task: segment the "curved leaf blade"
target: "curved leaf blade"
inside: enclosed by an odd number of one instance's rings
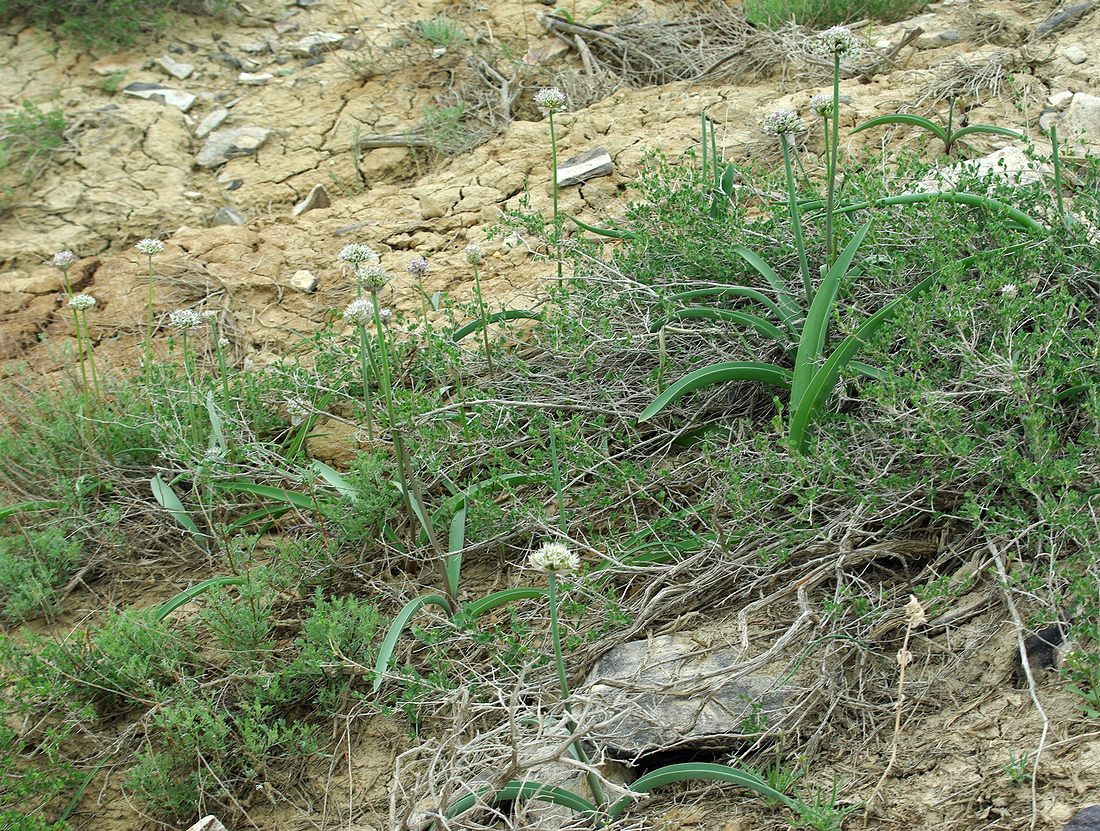
[[[400,612],[396,615],[389,628],[377,655],[374,667],[375,678],[371,689],[376,693],[382,685],[385,673],[388,669],[397,643],[403,631],[408,624],[413,615],[426,605],[435,605],[443,609],[449,615],[453,612],[446,598],[438,594],[432,594],[419,597],[407,602]]]
[[[465,605],[462,611],[471,621],[499,607],[516,601],[541,598],[547,596],[547,590],[539,588],[511,588],[497,591]]]
[[[797,320],[800,314],[799,307],[793,296],[788,291],[784,282],[765,260],[745,246],[739,245],[733,250],[760,274],[776,293],[780,306],[783,311],[783,321],[790,324]]]
[[[948,141],[948,136],[945,130],[927,118],[910,114],[891,114],[873,118],[852,130],[849,134],[854,134],[877,127],[897,124],[920,127],[932,133],[946,145]]]
[[[734,310],[708,308],[704,307],[691,307],[672,313],[667,317],[652,324],[650,331],[655,332],[672,322],[694,319],[736,323],[749,327],[774,340],[783,342],[788,339],[786,333],[766,320],[758,316]]]
[[[993,125],[979,124],[965,126],[952,134],[952,140],[955,141],[967,135],[976,134],[992,134],[1012,138],[1021,141],[1027,141],[1026,136],[1016,131],[1006,128]]]
[[[154,613],[155,620],[162,621],[174,611],[195,597],[213,588],[218,588],[231,585],[243,585],[246,579],[242,576],[221,576],[207,579],[187,589],[180,592],[159,606]]]
[[[157,474],[149,481],[155,499],[173,518],[178,524],[198,539],[205,541],[206,535],[201,532],[190,516],[184,505],[167,483]]]
[[[792,809],[796,806],[794,800],[772,787],[757,774],[730,766],[711,763],[692,762],[665,766],[644,775],[630,785],[630,789],[639,795],[649,792],[658,787],[679,782],[697,780],[718,782],[740,786],[777,801]],[[638,796],[627,795],[615,802],[610,808],[608,813],[610,820],[618,819],[624,811]]]
[[[492,794],[490,802],[494,803],[507,801],[532,799],[562,806],[587,815],[595,815],[598,810],[595,804],[565,789],[535,782],[513,780]],[[474,806],[487,794],[491,792],[491,788],[483,788],[456,801],[447,809],[446,816],[449,820]]]
[[[489,325],[507,321],[520,319],[543,320],[543,313],[530,310],[506,310],[491,314],[484,318],[478,318],[457,329],[451,336],[452,342],[456,343],[473,333],[477,332]]]
[[[753,361],[734,361],[714,364],[689,373],[671,385],[648,406],[638,417],[639,422],[648,421],[658,414],[670,404],[687,394],[717,384],[740,380],[757,381],[788,389],[791,382],[791,372],[773,364]]]

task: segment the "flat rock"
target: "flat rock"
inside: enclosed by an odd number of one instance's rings
[[[337,49],[344,40],[344,35],[332,32],[313,32],[300,39],[290,47],[293,54],[303,57],[312,57],[322,52]]]
[[[1082,47],[1074,45],[1063,50],[1062,54],[1065,59],[1074,65],[1079,65],[1085,63],[1088,58],[1088,52]]]
[[[290,279],[290,286],[295,289],[304,293],[310,294],[315,292],[318,284],[318,278],[313,272],[303,269],[294,272]]]
[[[758,673],[740,674],[736,651],[726,647],[706,648],[686,635],[667,635],[620,645],[601,657],[578,692],[578,700],[585,700],[585,723],[593,725],[588,737],[615,758],[630,759],[667,749],[727,751],[756,738],[763,724],[774,727],[786,718],[789,707],[779,679]]]
[[[298,217],[311,209],[330,207],[331,202],[326,190],[322,184],[317,183],[310,191],[306,198],[292,208],[292,216]]]
[[[260,73],[240,72],[237,78],[238,83],[245,85],[260,86],[265,85],[270,81],[274,79],[274,75],[267,73]]]
[[[1094,805],[1080,810],[1066,825],[1063,831],[1100,831],[1100,805]]]
[[[189,831],[226,831],[224,824],[219,821],[214,815],[208,815],[195,823],[186,830]]]
[[[266,128],[255,125],[247,125],[242,127],[223,129],[211,133],[196,157],[195,164],[200,167],[209,168],[217,167],[232,158],[254,154],[267,139],[271,131]]]
[[[614,169],[614,163],[608,151],[604,148],[598,147],[567,159],[557,166],[557,185],[562,187],[581,183],[585,181],[612,173]]]
[[[1048,97],[1048,102],[1050,106],[1058,110],[1063,110],[1069,105],[1073,98],[1074,92],[1067,90],[1063,90],[1052,94]]]
[[[223,206],[217,210],[214,216],[213,223],[216,226],[242,226],[246,224],[247,220],[243,213],[236,209],[228,206]]]
[[[1078,92],[1073,97],[1060,119],[1060,126],[1059,137],[1068,140],[1075,140],[1087,145],[1100,145],[1100,97]]]
[[[220,127],[229,115],[229,110],[224,107],[218,107],[206,115],[195,129],[195,137],[201,139],[207,138],[212,132]]]
[[[298,31],[300,27],[299,23],[292,19],[285,19],[275,23],[273,27],[278,34],[286,34]]]
[[[935,170],[921,181],[915,188],[920,191],[931,191],[956,187],[964,174],[969,174],[981,178],[989,176],[1024,185],[1038,182],[1051,171],[1048,165],[1043,165],[1029,157],[1024,147],[1020,145],[1009,145],[977,159],[963,161],[945,168]]]
[[[164,55],[156,60],[155,64],[168,74],[179,80],[185,80],[193,74],[195,68],[194,65],[181,62],[176,60],[168,55]]]
[[[1089,0],[1083,2],[1064,7],[1053,12],[1039,24],[1035,31],[1036,37],[1044,37],[1069,28],[1075,25],[1088,13],[1095,7],[1095,0]]]
[[[134,82],[123,88],[122,92],[127,95],[148,100],[156,101],[162,104],[174,106],[184,112],[188,111],[196,100],[196,95],[158,84],[139,82]]]

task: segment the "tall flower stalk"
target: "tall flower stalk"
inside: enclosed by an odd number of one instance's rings
[[[82,377],[82,386],[85,414],[91,413],[91,403],[88,379],[90,375],[97,407],[101,402],[101,392],[95,366],[91,340],[86,317],[87,311],[94,307],[96,302],[93,296],[86,294],[78,294],[71,297],[68,304],[73,312],[77,338]]]
[[[143,345],[143,359],[147,391],[151,396],[152,386],[152,368],[153,356],[152,352],[153,332],[153,288],[154,278],[153,257],[164,250],[164,244],[156,239],[146,238],[138,241],[135,245],[135,249],[145,256],[147,261],[146,327]]]
[[[425,337],[427,336],[428,328],[428,324],[427,311],[429,302],[429,298],[424,287],[423,278],[428,274],[430,267],[428,260],[421,256],[415,256],[409,262],[406,268],[406,272],[415,277],[417,282],[417,288],[421,298],[421,319]]]
[[[367,329],[370,323],[370,300],[361,297],[348,304],[343,313],[344,321],[356,327],[359,343],[359,350],[360,370],[368,441],[374,442],[373,413],[373,403],[371,393],[372,374],[369,367],[369,337]]]
[[[547,575],[548,581],[547,599],[549,603],[551,636],[560,691],[564,708],[569,717],[567,725],[571,733],[575,733],[576,725],[572,718],[571,695],[564,663],[558,612],[558,575],[578,571],[580,564],[579,557],[564,544],[555,542],[547,542],[531,554],[528,561],[530,567]],[[607,804],[607,798],[597,775],[590,769],[586,775],[593,797],[601,808]],[[571,745],[576,758],[586,765],[590,761],[580,739],[575,739]]]
[[[475,296],[478,307],[478,313],[483,324],[481,328],[482,338],[490,379],[494,373],[488,331],[489,323],[487,310],[481,289],[478,265],[483,261],[483,253],[480,247],[474,244],[469,244],[465,250],[465,256],[468,263],[472,266],[475,286]]]
[[[69,270],[77,259],[73,251],[65,250],[54,254],[51,261],[53,266],[57,267],[62,273],[64,291],[73,318],[74,332],[76,333],[82,386],[82,395],[85,407],[85,412],[89,412],[89,379],[81,333],[81,325],[78,307],[73,302],[75,297],[69,276]],[[89,298],[94,306],[94,299]]]
[[[222,403],[223,411],[228,415],[230,411],[231,397],[228,379],[227,365],[224,353],[224,348],[229,345],[229,340],[221,334],[218,312],[209,309],[201,314],[210,326],[212,339],[214,343],[216,359],[218,363],[222,393]]]
[[[169,326],[180,334],[183,356],[183,365],[187,390],[188,419],[191,431],[191,437],[195,447],[199,445],[199,431],[194,398],[194,380],[195,374],[194,361],[190,336],[203,328],[205,321],[202,314],[193,309],[181,309],[172,311],[169,315]]]
[[[859,54],[859,41],[847,27],[837,26],[821,32],[818,37],[816,45],[821,54],[833,60],[833,82],[831,116],[831,133],[828,144],[826,211],[826,269],[831,266],[836,254],[836,245],[834,237],[834,211],[838,145],[839,145],[839,110],[840,100],[839,85],[841,60],[854,60]]]
[[[803,236],[797,190],[792,166],[790,136],[805,130],[805,124],[792,109],[780,109],[766,116],[763,123],[763,130],[766,134],[777,137],[780,141],[782,151],[787,182],[791,227],[799,259],[801,274],[807,301],[812,301],[813,291],[805,243]]]
[[[563,229],[558,203],[557,155],[554,114],[564,109],[567,102],[565,94],[560,88],[551,87],[540,90],[535,96],[534,100],[539,109],[548,117],[551,149],[551,173],[553,217],[557,266],[557,280],[562,280],[562,256],[561,241]]]

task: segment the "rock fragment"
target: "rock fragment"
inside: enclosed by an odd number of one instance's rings
[[[185,80],[193,74],[195,68],[194,65],[181,62],[176,60],[168,55],[164,55],[156,60],[155,64],[168,74],[179,80]]]
[[[236,209],[228,206],[223,206],[216,211],[213,222],[214,226],[242,226],[246,224],[247,220],[243,213]]]
[[[307,294],[315,293],[318,283],[318,278],[313,272],[303,269],[294,272],[290,279],[290,287]]]
[[[254,154],[267,139],[271,131],[266,128],[255,125],[247,125],[242,127],[217,130],[210,134],[203,147],[196,156],[195,163],[198,167],[209,168],[217,167],[232,158]]]
[[[1035,31],[1035,35],[1041,38],[1072,27],[1076,25],[1087,14],[1096,6],[1095,0],[1087,0],[1087,1],[1071,5],[1054,11],[1038,25]]]
[[[206,115],[195,129],[195,138],[204,139],[223,124],[229,114],[229,110],[223,107],[218,107]]]
[[[274,75],[267,73],[258,73],[240,72],[237,79],[239,84],[247,85],[260,86],[265,85],[270,81],[274,79]]]
[[[611,174],[614,169],[614,163],[606,148],[598,147],[567,159],[557,167],[557,185],[561,187],[578,184],[591,179]]]
[[[1074,95],[1060,120],[1059,137],[1068,140],[1076,140],[1084,144],[1100,146],[1100,98],[1086,93],[1079,92]]]
[[[1073,65],[1079,65],[1085,63],[1088,58],[1088,54],[1086,50],[1079,46],[1075,45],[1067,48],[1062,52],[1063,57]]]
[[[226,831],[225,827],[214,815],[209,815],[195,822],[187,831]]]
[[[130,96],[158,102],[165,105],[175,106],[183,112],[187,112],[195,102],[196,95],[158,84],[141,82],[134,82],[123,88],[122,93]]]
[[[291,47],[292,54],[302,57],[313,57],[325,51],[337,49],[344,40],[344,35],[332,32],[313,32],[294,43]]]
[[[331,202],[326,190],[322,184],[317,183],[310,191],[306,198],[296,205],[292,210],[292,216],[297,217],[312,209],[329,207]]]
[[[1094,805],[1081,810],[1068,822],[1062,831],[1100,831],[1100,805]]]

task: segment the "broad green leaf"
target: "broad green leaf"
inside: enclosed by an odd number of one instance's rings
[[[787,334],[772,324],[758,316],[732,310],[707,308],[703,307],[690,307],[673,313],[666,318],[651,324],[650,332],[655,332],[671,322],[692,319],[700,319],[721,322],[732,322],[747,326],[781,343],[788,340]]]
[[[794,800],[772,787],[757,774],[726,765],[698,762],[691,762],[665,766],[644,775],[630,785],[630,789],[639,795],[650,792],[656,788],[680,782],[698,780],[719,782],[741,786],[774,800],[792,809],[796,806]],[[617,820],[624,811],[638,796],[627,795],[615,802],[608,811],[608,815],[611,820]]]
[[[638,417],[639,422],[645,422],[657,415],[667,406],[687,394],[715,384],[741,380],[757,381],[778,386],[785,389],[790,387],[791,373],[785,369],[772,364],[753,361],[734,361],[710,365],[690,373],[674,383],[653,401]]]
[[[461,327],[452,334],[452,342],[458,342],[473,333],[479,331],[486,326],[506,321],[521,319],[541,320],[543,317],[542,313],[531,310],[507,310],[488,315],[486,318],[479,318]]]
[[[465,605],[462,610],[465,615],[472,620],[494,609],[515,601],[545,597],[547,593],[547,589],[535,588],[511,588],[497,591]]]
[[[320,461],[313,460],[310,466],[316,472],[330,485],[344,497],[353,502],[358,501],[358,492],[354,485],[336,470]]]
[[[208,391],[206,397],[206,408],[211,427],[211,434],[209,440],[209,449],[217,452],[219,457],[224,456],[227,448],[223,427],[222,419],[218,413],[214,398],[213,393]]]
[[[574,217],[569,217],[572,222],[582,229],[598,235],[616,239],[634,239],[637,235],[632,232],[624,230],[612,228],[602,228],[590,225]]]
[[[775,302],[758,290],[750,287],[740,286],[715,286],[678,292],[668,296],[668,300],[672,302],[681,302],[703,298],[723,299],[729,297],[742,297],[750,299],[763,305],[774,314],[779,321],[791,331],[795,331],[787,320],[785,314]]]
[[[176,522],[199,540],[205,542],[206,535],[201,532],[190,516],[185,507],[168,484],[164,482],[158,474],[153,477],[150,481],[152,492],[158,503],[173,516]]]
[[[445,571],[449,594],[452,598],[457,596],[459,587],[462,561],[462,553],[465,543],[465,537],[467,510],[467,505],[465,501],[460,508],[456,510],[452,517],[449,530],[448,553],[445,566]]]
[[[949,139],[945,130],[938,125],[926,118],[910,114],[892,114],[873,118],[856,128],[852,130],[850,134],[855,134],[874,127],[898,124],[920,127],[932,133],[946,145]]]
[[[952,141],[955,141],[967,135],[974,134],[992,134],[1011,138],[1021,141],[1026,141],[1027,137],[1016,131],[1007,128],[991,125],[977,124],[975,125],[969,125],[952,133]]]
[[[383,682],[385,674],[389,667],[397,643],[403,631],[408,624],[413,615],[426,605],[435,605],[441,608],[450,616],[453,612],[446,598],[438,594],[430,594],[413,599],[406,604],[394,619],[390,626],[379,650],[374,667],[375,677],[373,684],[373,691],[377,692]]]
[[[1027,214],[994,198],[958,191],[933,191],[931,192],[909,193],[867,201],[851,203],[836,207],[833,214],[842,214],[866,209],[873,206],[878,207],[915,204],[939,201],[962,204],[972,207],[984,208],[1004,215],[1028,231],[1037,235],[1045,235],[1046,227]],[[824,208],[824,201],[818,200],[805,206],[809,210]]]
[[[262,507],[242,516],[235,520],[227,526],[227,533],[234,533],[259,520],[266,519],[272,521],[281,517],[290,511],[293,507],[283,504]]]
[[[246,481],[231,480],[213,483],[217,490],[245,493],[289,504],[302,509],[315,509],[318,504],[309,494],[286,490],[282,488]]]
[[[570,808],[576,812],[593,816],[598,812],[597,806],[582,797],[562,788],[533,782],[513,780],[494,793],[490,788],[483,788],[456,801],[447,810],[446,817],[450,819],[472,808],[487,795],[491,793],[490,801],[494,803],[508,801],[533,799]]]
[[[167,616],[193,598],[213,588],[218,588],[231,585],[242,585],[246,582],[244,576],[221,576],[207,579],[179,593],[159,606],[154,614],[156,621],[163,621]]]
[[[744,246],[739,245],[733,250],[760,274],[776,293],[779,306],[782,310],[782,320],[789,324],[795,323],[801,315],[801,311],[796,301],[787,289],[784,282],[765,260],[757,254]]]
[[[49,500],[42,500],[38,501],[29,501],[0,507],[0,523],[12,516],[22,513],[30,513],[39,512],[56,509],[62,507],[64,503],[59,501]]]

